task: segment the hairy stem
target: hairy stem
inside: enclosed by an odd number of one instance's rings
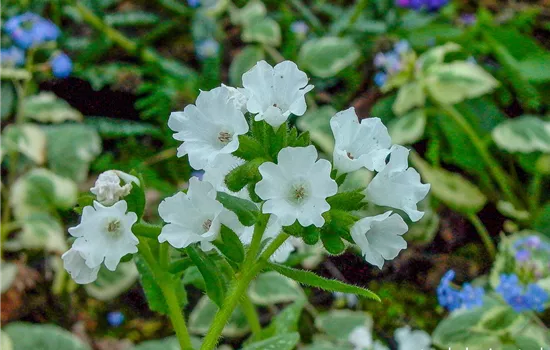
[[[467,217],[474,227],[478,233],[489,254],[493,260],[496,254],[496,249],[495,245],[488,232],[486,228],[482,222],[477,215],[473,214],[468,214]]]
[[[261,331],[261,325],[257,311],[255,307],[246,293],[241,301],[241,307],[246,317],[251,329],[253,335],[259,334]]]

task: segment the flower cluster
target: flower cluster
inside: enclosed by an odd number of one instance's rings
[[[406,56],[411,50],[409,43],[405,40],[401,40],[394,45],[393,49],[387,52],[378,52],[374,58],[374,66],[379,70],[375,75],[374,80],[375,84],[380,87],[384,86],[389,77],[398,74],[406,65]]]
[[[516,261],[520,263],[524,263],[529,261],[533,255],[539,252],[550,252],[550,244],[543,242],[537,235],[531,235],[526,237],[519,239],[514,242],[515,256]]]
[[[396,5],[400,7],[405,8],[412,9],[416,11],[424,10],[430,12],[436,12],[441,8],[448,4],[449,0],[396,0]]]
[[[500,282],[496,289],[496,290],[503,298],[516,312],[520,312],[530,310],[541,312],[545,310],[545,304],[550,300],[550,296],[545,290],[535,283],[530,283],[525,286],[521,284],[517,275],[513,274],[500,274]]]
[[[9,66],[22,66],[25,62],[25,56],[24,51],[32,48],[36,48],[49,42],[55,42],[61,35],[60,29],[51,21],[31,12],[29,12],[12,17],[5,22],[3,29],[9,36],[15,45],[6,49],[2,49],[1,55],[2,63]],[[53,75],[58,78],[66,78],[72,71],[72,62],[68,56],[62,52],[56,52],[50,57],[49,64]]]
[[[446,308],[450,311],[463,308],[470,309],[484,305],[483,304],[484,291],[482,287],[475,287],[468,283],[463,284],[461,291],[451,285],[452,281],[455,276],[455,272],[452,270],[448,270],[442,278],[438,287],[437,288],[437,296],[440,305]]]

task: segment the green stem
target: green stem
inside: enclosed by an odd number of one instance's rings
[[[542,183],[543,175],[539,173],[536,173],[533,179],[530,187],[529,206],[530,212],[534,214],[537,210],[539,206],[540,197],[542,188]]]
[[[161,233],[162,227],[160,226],[150,224],[143,222],[139,222],[141,223],[137,223],[132,226],[132,232],[136,235],[140,237],[150,238],[153,239],[157,239],[160,233]]]
[[[512,203],[516,209],[522,209],[523,205],[519,202],[517,197],[511,189],[511,184],[505,172],[497,162],[490,154],[487,148],[476,132],[460,112],[450,105],[442,104],[436,102],[443,111],[452,118],[467,135],[485,163],[486,167],[491,174],[508,201]]]
[[[263,45],[264,50],[268,53],[268,54],[275,62],[279,63],[285,60],[285,59],[280,52],[276,51],[278,50],[268,45]]]
[[[242,265],[244,267],[251,266],[255,259],[260,249],[263,235],[265,231],[269,219],[269,215],[260,214],[254,228],[253,236],[248,250],[244,261]]]
[[[246,293],[241,301],[241,307],[246,317],[251,329],[253,335],[259,334],[261,331],[261,325],[258,314],[255,307]]]
[[[478,233],[486,248],[491,258],[493,260],[496,254],[496,249],[495,245],[488,232],[486,228],[482,222],[477,215],[473,214],[468,214],[467,217],[474,227]]]
[[[352,14],[349,21],[345,27],[341,27],[343,28],[337,33],[338,35],[355,24],[355,23],[359,18],[359,17],[364,10],[368,4],[368,0],[357,0],[354,6]]]
[[[174,283],[179,282],[171,278],[170,274],[163,270],[156,261],[151,251],[149,246],[145,240],[140,240],[138,247],[138,251],[144,259],[151,270],[156,282],[160,287],[168,307],[169,317],[174,329],[182,350],[192,350],[193,348],[183,315],[175,291]],[[168,252],[166,249],[161,248],[161,255]]]
[[[301,14],[310,24],[313,28],[316,31],[321,34],[324,32],[323,26],[322,23],[309,8],[309,7],[304,4],[301,0],[291,0],[290,2],[292,6],[294,6]]]
[[[215,349],[224,327],[237,305],[246,291],[250,282],[260,272],[267,262],[269,258],[290,235],[282,233],[272,241],[260,256],[258,261],[254,265],[250,266],[243,264],[244,273],[237,277],[231,290],[224,302],[221,309],[216,314],[214,320],[209,329],[203,341],[201,350],[211,350]]]

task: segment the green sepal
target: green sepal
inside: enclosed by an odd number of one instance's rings
[[[277,159],[278,155],[281,150],[287,146],[288,132],[288,127],[287,123],[282,123],[277,130],[273,135],[271,141],[269,145],[269,152],[272,159]]]
[[[320,276],[310,271],[300,270],[274,263],[268,263],[267,267],[277,272],[302,284],[334,292],[351,293],[378,301],[381,299],[376,294],[365,288],[344,283],[340,281],[328,279]]]
[[[131,261],[133,259],[134,255],[133,253],[130,253],[125,255],[120,259],[120,263],[123,263]]]
[[[255,183],[251,183],[247,185],[249,195],[252,201],[256,203],[261,203],[262,201],[262,199],[256,194],[255,189],[256,184]]]
[[[133,212],[137,214],[138,220],[142,219],[145,208],[146,200],[144,189],[144,181],[142,176],[135,171],[133,169],[130,174],[137,177],[140,182],[140,186],[133,182],[131,183],[132,187],[130,192],[124,199],[128,205],[128,212]]]
[[[88,206],[92,206],[94,201],[96,197],[90,194],[86,194],[81,196],[77,199],[77,204],[74,208],[73,210],[80,215],[82,215],[83,209],[84,207]]]
[[[328,252],[333,255],[338,255],[344,252],[346,247],[344,243],[336,232],[326,228],[322,228],[320,235],[323,245]]]
[[[219,270],[214,262],[203,252],[195,247],[194,244],[184,249],[188,255],[199,270],[204,280],[206,289],[206,293],[213,302],[221,308],[226,294],[226,286],[222,277],[222,274]]]
[[[239,238],[235,232],[225,225],[221,225],[220,232],[220,237],[212,242],[219,250],[222,254],[232,261],[239,263],[243,262],[245,254],[244,252],[244,248]]]
[[[305,131],[300,134],[294,143],[295,144],[290,145],[289,143],[289,146],[296,147],[306,147],[310,145],[311,144],[311,140],[309,131]]]
[[[287,140],[287,144],[290,146],[294,146],[298,137],[298,131],[296,127],[292,127],[288,132]]]
[[[257,206],[253,202],[228,194],[224,192],[217,192],[217,200],[227,209],[231,211],[236,214],[241,224],[246,226],[250,226],[254,225],[257,219],[259,212]]]
[[[354,242],[350,234],[350,230],[353,225],[358,221],[358,218],[352,214],[346,211],[340,210],[330,210],[330,221],[326,224],[324,228],[329,232],[334,233],[352,243]]]
[[[258,158],[251,161],[245,163],[235,168],[228,173],[225,178],[225,183],[229,190],[233,192],[238,192],[250,183],[255,183],[260,181],[261,177],[258,168],[265,160],[261,158]]]
[[[303,226],[296,220],[293,224],[288,226],[284,226],[283,231],[288,234],[295,237],[302,237],[304,233],[305,230]]]
[[[346,179],[348,174],[346,173],[344,174],[343,174],[339,176],[337,176],[335,180],[338,186],[341,186],[344,182]]]
[[[263,146],[258,140],[250,136],[246,135],[239,135],[239,148],[232,154],[235,156],[243,159],[248,161],[252,160],[256,158],[262,158],[267,156]]]
[[[359,210],[363,208],[366,204],[363,200],[366,196],[361,192],[363,189],[358,190],[347,192],[341,192],[331,197],[327,198],[327,202],[331,207],[331,209],[337,209],[341,210],[350,211]]]
[[[304,229],[304,233],[303,233],[302,237],[305,243],[309,245],[313,245],[317,243],[319,241],[320,237],[320,229],[313,225],[310,225]]]

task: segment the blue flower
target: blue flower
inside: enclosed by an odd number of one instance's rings
[[[473,287],[470,283],[465,283],[462,288],[461,295],[463,306],[469,309],[475,308],[483,305],[483,300],[484,292],[483,288],[479,287]]]
[[[399,54],[403,54],[410,50],[410,46],[408,41],[406,40],[401,40],[395,44],[394,47],[394,51]]]
[[[518,294],[514,295],[508,295],[508,296],[505,300],[512,308],[515,311],[519,313],[523,311],[530,310],[530,307],[528,299],[525,294]]]
[[[536,284],[532,283],[527,286],[525,295],[528,304],[530,308],[536,311],[541,312],[545,309],[544,305],[550,298],[547,292],[542,288]]]
[[[20,15],[12,17],[4,24],[4,31],[9,35],[16,45],[24,49],[39,45],[47,41],[56,41],[60,34],[59,28],[52,22],[36,14],[29,12]]]
[[[309,29],[308,25],[303,21],[295,21],[291,24],[290,28],[293,33],[304,36],[308,33]]]
[[[25,62],[25,54],[23,50],[15,46],[8,47],[10,48],[0,50],[0,58],[2,65],[7,66],[22,66]]]
[[[525,262],[530,260],[531,254],[529,250],[521,249],[522,250],[518,250],[515,254],[515,259],[519,262]]]
[[[113,312],[109,312],[107,315],[107,320],[110,326],[115,327],[119,327],[124,321],[125,317],[123,313],[119,311],[115,311]]]
[[[207,39],[198,43],[198,44],[196,48],[197,57],[202,60],[213,57],[217,55],[219,50],[219,43],[213,39]]]
[[[383,72],[379,72],[375,74],[374,79],[375,84],[379,87],[382,87],[385,83],[387,79],[387,74]]]
[[[459,291],[450,285],[455,276],[455,272],[452,270],[448,270],[442,278],[438,287],[437,288],[437,293],[438,301],[440,305],[446,308],[450,311],[460,308],[462,305],[462,300],[460,291]]]
[[[380,52],[378,52],[375,56],[373,61],[374,65],[376,68],[380,68],[384,66],[386,62],[386,58],[384,53]]]
[[[495,290],[506,300],[522,292],[522,288],[519,284],[519,280],[517,275],[513,274],[508,275],[504,274],[500,274],[500,282]]]
[[[200,0],[187,0],[188,5],[193,8],[196,8],[200,6],[201,4]]]
[[[50,61],[50,65],[52,70],[53,75],[58,78],[65,78],[69,76],[72,71],[72,62],[70,58],[64,53],[59,53],[53,57]]]

